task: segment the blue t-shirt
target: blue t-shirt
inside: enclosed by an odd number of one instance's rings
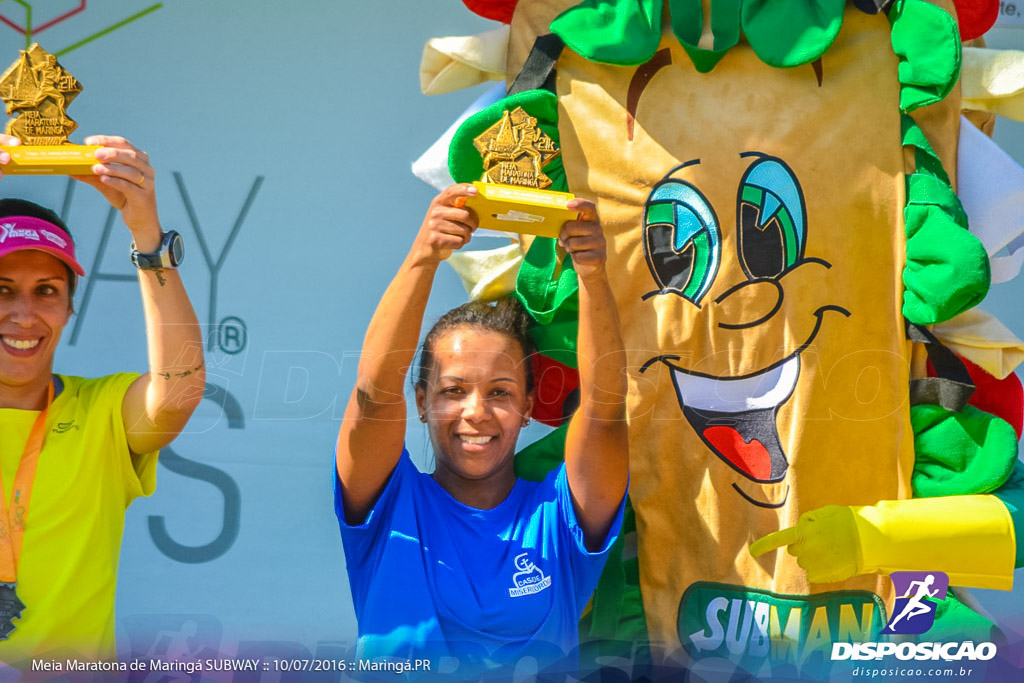
[[[620,530],[624,499],[601,549],[588,552],[573,508],[564,463],[541,483],[518,479],[508,497],[494,509],[480,510],[455,501],[431,476],[418,471],[405,450],[379,498],[362,524],[353,527],[345,522],[340,483],[335,474],[335,500],[359,631],[360,657],[394,656],[413,659],[451,656],[460,659],[460,668],[500,664],[531,655],[542,664],[559,660],[578,645],[577,622],[595,588],[609,552]]]

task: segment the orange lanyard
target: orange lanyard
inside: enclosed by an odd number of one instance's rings
[[[34,422],[24,449],[15,478],[11,502],[5,501],[2,473],[0,471],[0,582],[14,583],[16,578],[27,514],[39,457],[45,437],[46,421],[48,410],[53,400],[55,391],[54,383],[51,379],[48,389],[46,405]]]

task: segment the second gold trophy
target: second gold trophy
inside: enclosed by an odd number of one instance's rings
[[[559,155],[560,151],[554,141],[539,128],[536,118],[532,117],[520,106],[511,111],[505,111],[501,119],[474,139],[474,145],[483,157],[484,174],[481,180],[474,183],[480,193],[466,201],[466,206],[475,210],[482,228],[557,238],[563,224],[577,218],[577,213],[564,208],[568,201],[576,197],[572,194],[547,190],[553,181],[543,172],[543,167]]]

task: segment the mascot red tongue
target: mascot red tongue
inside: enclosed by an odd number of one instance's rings
[[[733,427],[720,426],[707,428],[703,433],[704,438],[735,467],[740,469],[754,479],[766,480],[771,476],[771,459],[767,448],[755,438],[751,439],[749,443],[745,441],[740,433]]]
[[[638,554],[611,561],[582,627],[584,637],[660,642],[669,657],[725,657],[758,672],[766,661],[819,675],[828,668],[831,643],[874,640],[887,623],[894,601],[892,570],[945,571],[953,584],[1009,589],[1018,553],[1014,529],[1024,499],[1012,426],[966,403],[973,386],[966,370],[927,329],[978,305],[990,285],[989,259],[953,189],[959,136],[961,35],[970,39],[990,27],[999,3],[938,0],[775,2],[768,0],[463,0],[471,10],[509,25],[506,73],[510,96],[467,119],[451,141],[450,170],[456,182],[477,180],[482,166],[471,141],[505,112],[522,106],[561,147],[562,157],[546,171],[558,189],[596,200],[609,245],[609,266],[630,359],[631,511],[624,529],[634,530]],[[515,292],[538,321],[535,338],[543,355],[573,367],[574,273],[549,239],[526,239]],[[990,624],[949,598],[930,636],[990,637]],[[518,471],[538,476],[556,462],[561,429],[517,456]],[[812,542],[787,551],[773,533],[795,526]],[[926,352],[939,376],[926,377]]]

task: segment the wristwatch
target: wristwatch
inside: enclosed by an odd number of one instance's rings
[[[151,270],[163,268],[176,269],[182,261],[184,253],[183,240],[179,233],[174,230],[162,233],[160,248],[155,252],[147,254],[139,253],[134,242],[131,246],[131,260],[134,265],[141,270]]]

